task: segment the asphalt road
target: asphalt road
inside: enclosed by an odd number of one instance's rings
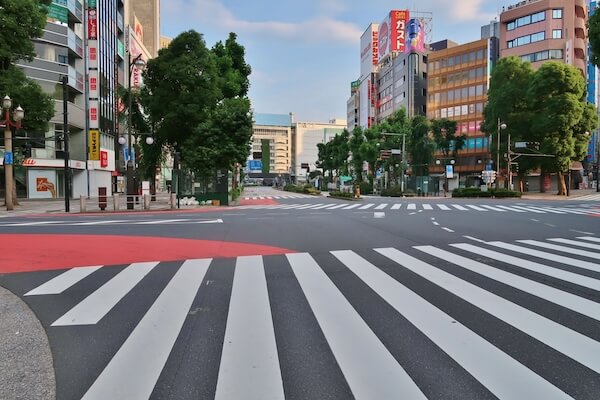
[[[45,328],[53,355],[58,399],[396,399],[565,399],[599,399],[600,385],[600,202],[471,199],[398,199],[368,198],[355,202],[323,198],[267,199],[281,193],[259,188],[246,205],[213,211],[12,218],[0,219],[0,235],[6,255],[0,263],[0,284],[24,300]]]

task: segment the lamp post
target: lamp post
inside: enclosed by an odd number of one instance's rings
[[[497,147],[496,168],[496,176],[497,174],[496,182],[496,186],[497,190],[499,186],[498,178],[500,175],[500,144],[501,130],[507,129],[507,125],[505,123],[501,123],[500,118],[498,118],[497,123]]]
[[[10,110],[12,107],[12,100],[7,94],[3,99],[2,104],[2,108],[4,112],[4,123],[5,127],[4,134],[4,145],[5,149],[4,158],[5,182],[5,200],[7,212],[14,209],[14,205],[12,196],[13,192],[13,164],[12,137],[11,126],[17,129],[21,128],[21,121],[24,117],[24,111],[19,105],[14,111],[13,115],[14,123],[10,117]]]
[[[134,175],[135,163],[133,159],[132,148],[132,123],[131,119],[132,113],[132,82],[133,68],[135,67],[141,70],[145,67],[146,61],[142,59],[142,55],[141,53],[131,60],[130,59],[129,66],[128,99],[128,118],[127,122],[128,142],[128,157],[126,167],[126,171],[127,180],[126,184],[127,198],[127,209],[134,209],[134,196],[136,195],[136,191],[134,179]],[[119,138],[119,143],[121,143],[121,138]]]

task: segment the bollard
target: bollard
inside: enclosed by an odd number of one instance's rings
[[[149,210],[150,208],[151,195],[145,194],[143,196],[143,205],[145,210]]]
[[[98,187],[98,196],[99,194],[98,203],[100,210],[104,212],[107,206],[107,191],[106,187]]]
[[[117,193],[113,194],[113,207],[114,211],[118,211],[119,209],[119,197]]]
[[[86,212],[86,200],[84,196],[82,194],[80,197],[80,213],[82,213]]]
[[[171,209],[175,209],[175,202],[176,204],[175,198],[176,194],[171,192],[169,202],[170,203],[170,207]]]

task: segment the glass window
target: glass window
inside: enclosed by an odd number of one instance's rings
[[[455,100],[460,100],[461,98],[461,90],[459,89],[455,89],[454,92],[454,96]]]
[[[555,19],[562,19],[562,9],[553,9],[552,12],[552,18]]]
[[[468,105],[462,105],[461,108],[461,114],[465,116],[468,114]]]
[[[512,22],[507,23],[507,30],[514,30],[515,28],[515,21],[510,21]]]
[[[449,102],[455,101],[454,100],[454,92],[455,91],[452,90],[448,91],[448,93],[447,98]]]
[[[468,63],[468,59],[469,57],[468,53],[466,53],[462,55],[461,60],[462,64],[464,64]]]
[[[459,55],[457,56],[455,56],[455,65],[459,65],[461,62],[461,56]]]
[[[476,59],[476,52],[474,51],[469,53],[469,62],[474,62]]]
[[[552,32],[552,38],[555,39],[561,39],[562,37],[562,30],[560,29],[554,29]]]
[[[477,59],[480,60],[484,59],[484,51],[485,50],[481,49],[477,51]]]
[[[483,85],[477,85],[476,88],[476,96],[481,96],[483,93]]]
[[[454,57],[449,57],[448,60],[448,66],[453,66],[454,64]]]
[[[468,95],[468,89],[469,88],[465,87],[461,89],[461,97],[464,99],[466,99]]]
[[[557,50],[551,50],[549,51],[551,60],[552,59],[563,59],[563,50],[559,50],[561,49]]]
[[[460,106],[455,106],[454,109],[454,115],[456,116],[460,116],[461,108]]]
[[[475,95],[475,86],[471,86],[468,88],[469,94],[468,92],[469,96],[470,97],[476,96]]]
[[[469,78],[470,80],[474,80],[476,76],[476,69],[472,69],[470,70],[469,71]]]

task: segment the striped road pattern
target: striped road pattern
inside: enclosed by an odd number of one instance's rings
[[[254,200],[275,199],[285,199],[308,198],[316,198],[319,196],[300,194],[288,194],[284,195],[262,195],[246,196],[241,198],[244,200]]]
[[[380,210],[417,212],[415,211],[468,211],[487,212],[489,211],[500,212],[531,213],[540,214],[600,215],[600,208],[552,206],[530,205],[488,205],[480,204],[476,205],[443,203],[435,203],[431,204],[423,203],[322,203],[309,204],[304,203],[300,204],[253,205],[244,205],[236,207],[236,209],[301,210],[340,210],[367,211]]]
[[[323,254],[297,253],[275,256],[247,256],[230,259],[202,259],[173,263],[144,262],[121,267],[88,266],[57,272],[23,294],[35,305],[53,303],[63,308],[47,326],[50,338],[62,332],[72,342],[86,345],[78,348],[92,360],[99,348],[109,355],[103,363],[91,361],[64,378],[69,382],[86,382],[78,393],[66,393],[68,383],[58,380],[58,398],[109,399],[215,399],[219,400],[324,399],[598,399],[600,391],[600,237],[584,236],[508,242],[469,241],[439,246],[422,245],[402,249],[338,250]],[[136,321],[117,343],[102,344],[117,327],[107,324],[114,316]],[[140,286],[150,287],[154,296],[136,316],[133,298],[144,295]],[[69,348],[54,348],[55,353],[68,353]],[[96,364],[98,370],[84,373]]]

